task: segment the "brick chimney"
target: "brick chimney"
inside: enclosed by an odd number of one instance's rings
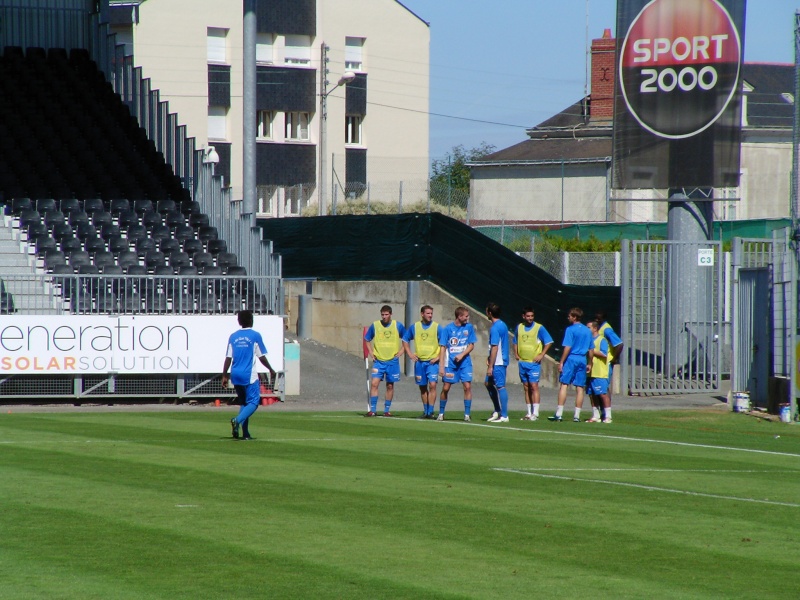
[[[616,71],[615,66],[616,39],[612,37],[611,29],[605,29],[602,38],[592,40],[591,48],[591,63],[590,122],[596,122],[609,121],[613,120],[614,108],[613,103]]]

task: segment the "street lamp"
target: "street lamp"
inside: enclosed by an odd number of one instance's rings
[[[346,71],[335,85],[326,91],[326,88],[329,82],[326,78],[326,70],[323,61],[320,91],[320,121],[319,144],[319,161],[318,192],[318,213],[321,217],[324,213],[326,171],[325,162],[326,154],[325,143],[327,124],[327,98],[333,91],[352,82],[356,77],[355,73],[351,71]]]

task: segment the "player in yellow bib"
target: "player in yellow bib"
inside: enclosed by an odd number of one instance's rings
[[[601,325],[600,321],[591,321],[588,325],[593,337],[591,346],[587,354],[587,371],[589,378],[587,389],[591,395],[593,406],[601,403],[605,414],[602,418],[602,423],[611,423],[611,412],[610,397],[608,392],[609,380],[611,347],[605,337],[600,333]],[[600,414],[596,414],[586,422],[601,422]]]
[[[424,411],[420,418],[429,419],[435,418],[434,411],[438,379],[440,350],[439,345],[439,324],[433,320],[433,308],[428,305],[423,305],[420,312],[421,319],[406,330],[403,340],[404,353],[414,362],[414,369],[415,381],[419,388]],[[415,352],[412,352],[410,344],[413,340]]]
[[[368,329],[364,337],[369,344],[373,362],[371,373],[370,402],[370,408],[366,416],[371,417],[376,416],[379,389],[381,380],[386,380],[386,392],[383,416],[392,417],[390,410],[393,398],[394,384],[400,380],[400,366],[399,359],[403,354],[404,350],[401,341],[405,329],[402,323],[392,319],[392,307],[385,305],[380,308],[381,320],[374,322]]]
[[[541,362],[550,348],[553,344],[553,340],[549,333],[541,324],[534,321],[534,309],[529,306],[523,309],[522,321],[513,332],[512,345],[518,364],[520,380],[523,384],[527,413],[521,420],[538,420],[539,415],[540,399],[539,383],[541,370]]]

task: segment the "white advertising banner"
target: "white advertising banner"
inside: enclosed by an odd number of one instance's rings
[[[0,317],[0,375],[11,375],[168,374],[221,373],[229,336],[240,328],[235,315],[212,316],[94,315],[15,315]],[[275,370],[282,371],[284,354],[283,318],[276,316],[256,316],[253,328],[262,335],[270,363]],[[259,362],[259,371],[267,371]]]

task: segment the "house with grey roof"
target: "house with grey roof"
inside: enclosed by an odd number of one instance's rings
[[[624,222],[667,221],[667,190],[653,189],[644,179],[639,190],[616,190],[611,188],[613,118],[614,54],[616,43],[607,29],[605,36],[592,42],[591,94],[527,131],[528,139],[471,163],[470,222],[474,224],[508,222],[551,224],[582,222]],[[742,73],[742,123],[740,184],[738,188],[715,189],[715,197],[726,198],[714,202],[716,220],[729,220],[786,217],[790,215],[794,82],[794,64],[744,63]]]

